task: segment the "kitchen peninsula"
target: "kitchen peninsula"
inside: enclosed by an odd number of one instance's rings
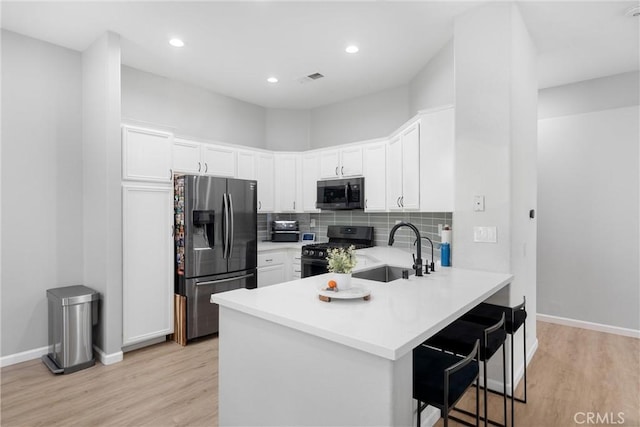
[[[408,426],[413,424],[415,405],[412,398],[412,349],[477,304],[509,284],[513,275],[451,268],[441,268],[433,274],[385,283],[353,278],[353,285],[370,289],[371,300],[335,300],[329,303],[318,300],[318,292],[331,276],[326,274],[252,290],[242,289],[214,295],[212,301],[220,304],[219,383],[219,421],[221,426],[248,425],[378,425]],[[382,265],[381,258],[391,265],[406,266],[410,261],[410,254],[394,248],[375,247],[358,251],[358,256],[367,259],[360,271]]]

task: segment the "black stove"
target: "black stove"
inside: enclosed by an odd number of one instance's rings
[[[329,249],[340,248],[346,248],[352,245],[357,249],[367,248],[373,246],[373,227],[363,226],[332,226],[328,226],[327,235],[329,241],[325,243],[318,243],[303,246],[301,256],[302,278],[316,275],[326,273],[328,262],[326,258]]]

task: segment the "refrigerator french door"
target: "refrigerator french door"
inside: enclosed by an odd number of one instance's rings
[[[255,181],[188,175],[175,177],[176,245],[176,292],[186,297],[187,340],[218,332],[218,305],[211,302],[211,295],[217,293],[240,288],[255,288],[257,284],[257,185]]]

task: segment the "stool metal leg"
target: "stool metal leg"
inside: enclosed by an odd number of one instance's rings
[[[505,344],[504,341],[502,345],[503,359],[503,394],[504,392],[503,401],[503,414],[504,426],[507,427],[507,391],[506,374],[507,370],[506,365],[506,351]]]

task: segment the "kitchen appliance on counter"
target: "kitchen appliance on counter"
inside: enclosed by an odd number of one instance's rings
[[[299,225],[298,221],[290,220],[274,220],[271,224],[271,242],[298,242],[300,237]]]
[[[317,189],[316,208],[324,210],[342,210],[365,209],[365,204],[364,177],[357,178],[326,180],[317,181]]]
[[[301,248],[301,278],[327,273],[328,262],[326,259],[328,250],[341,247],[347,247],[353,244],[357,250],[373,246],[373,227],[365,226],[347,226],[329,225],[327,232],[328,242],[306,245]]]
[[[210,301],[213,294],[240,288],[257,288],[257,181],[186,175],[175,177],[175,195],[176,293],[186,297],[186,332],[187,340],[218,332],[218,305]]]

